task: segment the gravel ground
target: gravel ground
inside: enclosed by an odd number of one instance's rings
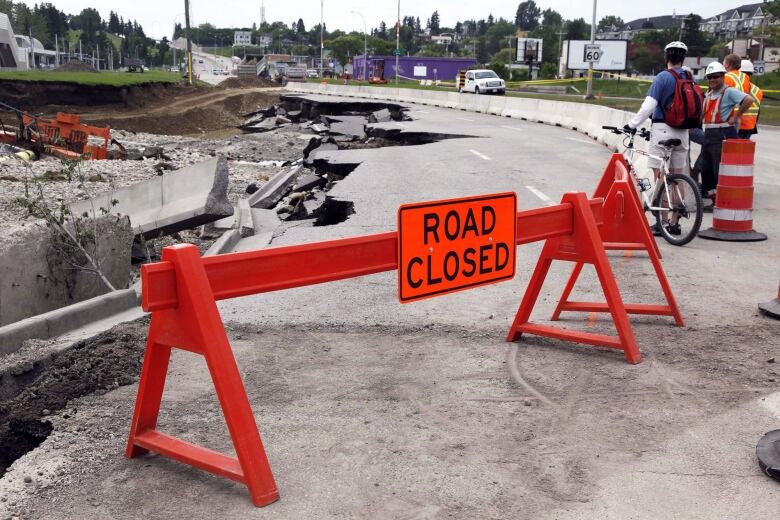
[[[283,162],[300,159],[305,143],[297,124],[261,134],[236,135],[221,139],[202,139],[187,137],[113,131],[113,137],[129,148],[161,147],[167,159],[150,158],[134,161],[97,160],[80,162],[69,175],[67,165],[50,155],[27,165],[13,159],[0,163],[0,236],[4,236],[36,220],[19,201],[28,193],[34,193],[36,182],[42,187],[45,198],[52,206],[61,201],[66,203],[91,197],[99,193],[145,181],[158,175],[155,166],[163,162],[176,169],[200,162],[214,155],[224,155],[229,161],[230,172],[229,199],[234,205],[239,198],[246,195],[246,186],[251,183],[261,184],[276,173]]]

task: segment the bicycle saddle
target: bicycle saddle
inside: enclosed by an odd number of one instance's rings
[[[678,139],[666,139],[668,140],[659,141],[658,145],[662,146],[667,147],[675,147],[680,145],[682,140]]]

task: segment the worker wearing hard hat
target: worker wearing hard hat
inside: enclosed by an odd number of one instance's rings
[[[708,83],[709,89],[705,97],[703,118],[704,140],[701,153],[702,163],[702,192],[704,196],[714,199],[717,185],[723,140],[737,138],[737,130],[736,126],[741,116],[745,114],[754,101],[753,97],[737,88],[730,87],[725,84],[726,69],[720,62],[712,62],[707,67],[705,73]]]
[[[738,134],[740,138],[750,139],[752,135],[757,134],[757,121],[759,116],[761,103],[763,98],[763,91],[752,81],[752,77],[755,71],[753,64],[750,60],[742,60],[740,70],[749,80],[750,88],[748,92],[754,100],[753,104],[741,118]]]

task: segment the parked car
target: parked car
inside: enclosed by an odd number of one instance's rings
[[[480,69],[476,70],[470,70],[466,72],[465,84],[462,89],[460,87],[458,92],[471,92],[478,94],[496,93],[501,95],[505,94],[505,81],[498,76],[494,71],[486,69]]]
[[[306,71],[308,79],[309,78],[317,78],[319,75],[318,71],[315,69],[309,69]]]

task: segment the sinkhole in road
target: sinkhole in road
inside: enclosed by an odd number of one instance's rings
[[[314,224],[315,227],[320,226],[327,226],[339,224],[347,220],[351,215],[355,214],[354,203],[351,201],[341,200],[331,197],[326,197],[325,201],[318,211]]]
[[[148,319],[143,318],[134,322],[121,324],[90,339],[78,341],[60,353],[53,351],[45,356],[32,352],[15,354],[16,361],[10,362],[0,372],[0,478],[4,475],[10,466],[18,459],[42,444],[55,428],[47,417],[66,408],[70,400],[96,393],[103,393],[134,382],[139,373],[143,356]],[[69,413],[63,413],[62,418],[69,419]]]

